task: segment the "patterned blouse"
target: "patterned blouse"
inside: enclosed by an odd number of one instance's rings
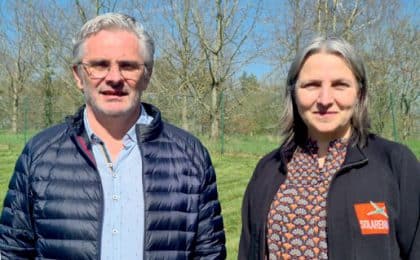
[[[280,185],[271,205],[267,221],[267,237],[268,253],[269,259],[327,259],[326,220],[327,211],[326,206],[326,200],[330,183],[334,174],[339,170],[344,160],[346,153],[348,140],[338,139],[330,142],[327,155],[321,169],[318,164],[318,157],[317,153],[318,149],[316,142],[309,140],[305,148],[297,147],[292,158],[287,166],[288,175],[286,181]]]

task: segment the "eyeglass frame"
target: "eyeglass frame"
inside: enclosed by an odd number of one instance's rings
[[[106,74],[102,77],[94,77],[92,72],[88,69],[93,67],[93,64],[81,61],[77,63],[76,62],[76,66],[80,66],[81,65],[87,74],[89,78],[98,80],[106,78],[111,70],[112,66],[111,62],[107,67],[106,72]],[[121,76],[126,80],[135,80],[135,78],[129,78],[125,77],[120,65],[121,64],[117,64],[118,66],[118,70]],[[147,68],[146,64],[142,63],[137,63],[136,61],[136,65],[138,66],[139,73],[141,69]],[[131,63],[133,62],[125,61],[121,61],[118,63],[125,63],[123,62]]]

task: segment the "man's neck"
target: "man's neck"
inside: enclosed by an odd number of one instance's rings
[[[113,160],[114,160],[123,147],[123,138],[132,126],[135,124],[139,117],[141,111],[135,113],[131,115],[123,116],[117,116],[113,117],[99,114],[94,112],[91,108],[87,107],[87,118],[90,127],[94,134],[100,138],[105,144],[108,149]]]

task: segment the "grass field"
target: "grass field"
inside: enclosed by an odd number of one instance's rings
[[[213,162],[217,175],[217,180],[220,200],[221,202],[227,239],[227,245],[228,259],[236,259],[241,225],[240,212],[243,192],[257,162],[261,156],[277,147],[280,141],[278,138],[262,136],[246,137],[226,137],[224,145],[224,155],[220,154],[221,148],[220,143],[211,142],[205,138],[201,138],[211,153]],[[21,151],[25,137],[23,136],[0,134],[0,201],[2,202],[7,189],[7,185],[17,157]],[[406,143],[420,159],[420,140]]]

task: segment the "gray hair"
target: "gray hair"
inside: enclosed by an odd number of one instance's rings
[[[301,50],[296,54],[295,58],[290,67],[287,77],[287,82],[285,98],[285,108],[282,117],[281,132],[284,136],[287,142],[293,141],[298,144],[304,143],[307,138],[307,127],[300,116],[297,109],[295,97],[295,87],[301,70],[308,57],[314,54],[322,52],[339,56],[345,61],[353,73],[358,83],[359,91],[358,100],[353,114],[351,120],[351,125],[353,129],[351,140],[352,145],[357,144],[362,147],[366,144],[370,123],[368,116],[368,108],[367,103],[368,99],[367,92],[367,79],[364,64],[361,58],[356,52],[352,45],[340,38],[332,37],[317,37],[305,48]]]
[[[153,68],[154,61],[153,59],[155,47],[154,46],[154,42],[150,35],[144,30],[143,26],[132,17],[124,14],[114,13],[109,13],[100,15],[86,22],[82,27],[73,40],[73,64],[76,65],[81,62],[83,55],[83,46],[86,39],[93,35],[94,35],[103,30],[119,29],[134,33],[138,38],[141,51],[140,55],[144,58],[145,65],[149,70]]]

